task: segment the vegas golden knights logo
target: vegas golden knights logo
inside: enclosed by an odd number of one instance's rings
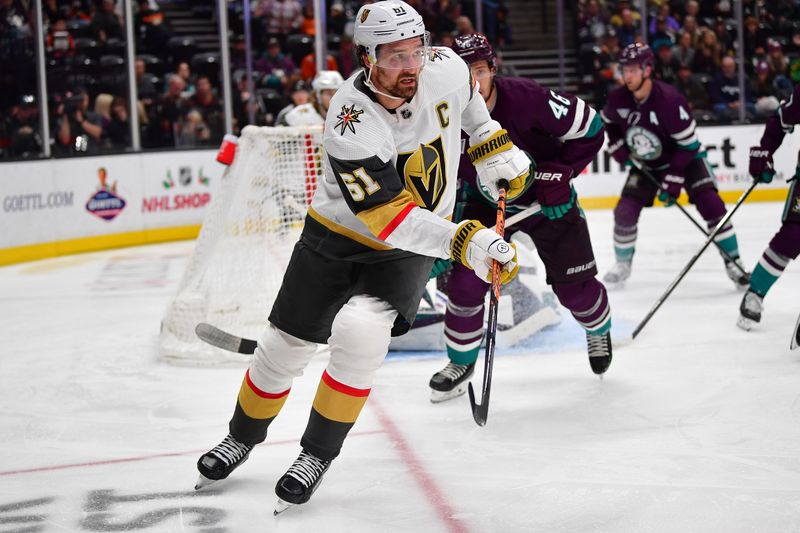
[[[405,179],[405,187],[412,195],[419,206],[430,210],[434,210],[441,198],[446,187],[446,160],[441,135],[428,144],[420,144],[418,149],[412,152],[398,154],[397,165],[398,171]]]
[[[368,9],[364,9],[360,18],[360,22],[363,24],[368,17],[370,12],[370,10]]]

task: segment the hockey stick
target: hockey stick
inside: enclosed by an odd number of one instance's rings
[[[198,323],[194,331],[198,337],[205,342],[213,346],[232,352],[249,355],[254,353],[258,342],[255,340],[244,338],[228,333],[210,324],[204,323]]]
[[[793,350],[800,346],[800,315],[799,315],[796,323],[794,329],[792,338],[790,344],[790,349]]]
[[[249,355],[254,353],[258,341],[251,339],[237,336],[222,330],[213,325],[201,322],[196,325],[195,332],[198,338],[211,345],[231,352]],[[510,217],[506,220],[505,227],[511,226],[531,216],[541,212],[541,206],[537,203]],[[291,207],[295,207],[293,203],[300,207],[295,201],[286,203]]]
[[[490,394],[493,363],[497,330],[498,303],[500,295],[501,264],[495,260],[493,264],[487,327],[486,334],[486,341],[485,362],[482,389],[481,403],[476,403],[475,394],[472,382],[468,384],[469,399],[474,420],[480,426],[484,426],[487,420]],[[509,186],[508,181],[502,180],[499,184],[499,197],[497,203],[497,214],[495,230],[500,236],[504,235],[505,225],[505,211],[507,190]]]
[[[674,280],[668,287],[664,294],[656,301],[654,305],[644,318],[634,330],[631,337],[634,340],[644,327],[672,292],[711,243],[722,228],[729,220],[746,199],[759,182],[754,182],[742,195],[731,210],[727,212],[708,236],[704,244],[695,254]]]
[[[639,161],[632,160],[635,167],[659,189],[657,190],[666,192],[666,190],[650,171],[644,167]],[[708,231],[701,226],[688,211],[685,207],[678,203],[676,198],[675,202],[675,206],[692,222],[695,227],[702,232],[704,236],[708,237]],[[748,273],[730,256],[728,252],[723,249],[720,244],[715,241],[713,243],[726,260],[732,263],[740,273],[746,276]]]

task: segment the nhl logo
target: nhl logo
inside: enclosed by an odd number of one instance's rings
[[[370,9],[364,9],[360,17],[360,22],[363,24],[368,17],[370,12]]]
[[[412,112],[409,109],[405,108],[402,110],[401,111],[401,117],[404,119],[408,119],[412,116]]]

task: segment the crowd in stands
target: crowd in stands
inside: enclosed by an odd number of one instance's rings
[[[737,59],[738,39],[733,0],[648,1],[647,28],[642,28],[642,15],[635,9],[640,3],[624,0],[579,0],[577,32],[580,68],[584,90],[591,93],[596,104],[602,105],[608,91],[622,84],[621,74],[616,64],[621,48],[633,42],[648,43],[656,54],[655,77],[678,88],[687,98],[699,122],[727,122],[738,119],[740,111],[740,89]],[[748,120],[762,119],[774,112],[780,101],[791,94],[794,83],[800,82],[800,3],[793,0],[745,0],[743,4],[743,41],[745,61],[745,115]]]
[[[43,0],[43,18],[51,152],[56,156],[103,153],[130,149],[126,33],[121,0]],[[138,0],[133,4],[135,52],[134,70],[141,144],[147,149],[218,145],[225,129],[218,48],[201,50],[198,36],[180,34],[167,13],[182,9],[216,24],[216,0]],[[243,1],[227,1],[230,38],[235,133],[252,120],[257,125],[274,125],[281,108],[308,102],[316,69],[314,50],[315,21],[311,0],[250,0],[252,18],[253,84],[251,93],[246,78]],[[39,127],[40,103],[38,99],[35,42],[36,24],[32,0],[0,0],[0,158],[40,155],[44,144]],[[357,67],[352,38],[355,12],[366,1],[352,0],[329,0],[326,24],[328,50],[327,69],[340,71],[347,78]],[[449,46],[456,35],[473,32],[474,0],[406,0],[421,13],[435,43]],[[512,42],[504,0],[485,0],[484,16],[488,18],[486,32],[500,45]]]

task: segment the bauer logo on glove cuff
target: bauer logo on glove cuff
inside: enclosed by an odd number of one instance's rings
[[[562,176],[563,178],[563,173],[557,172],[534,172],[534,179],[544,181],[559,181],[560,183]]]
[[[473,164],[497,153],[510,149],[513,145],[506,129],[500,129],[488,139],[479,145],[469,148],[468,153],[470,160]]]

